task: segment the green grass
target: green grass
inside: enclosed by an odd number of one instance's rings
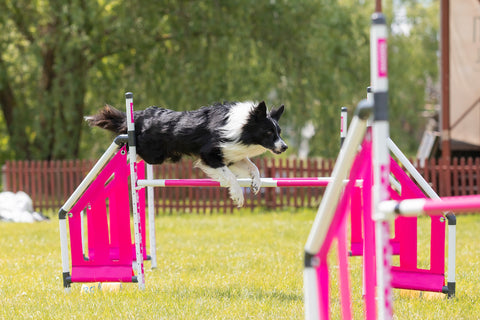
[[[158,268],[150,270],[150,262],[146,262],[146,291],[140,292],[135,284],[125,284],[119,292],[99,292],[92,294],[81,294],[81,284],[73,284],[71,293],[65,294],[62,287],[58,226],[56,218],[49,222],[30,224],[0,223],[0,319],[245,319],[303,319],[303,249],[315,212],[311,210],[304,211],[260,214],[243,212],[233,215],[195,215],[161,216],[156,219]],[[480,312],[479,298],[480,234],[480,216],[458,217],[457,238],[457,298],[448,300],[443,298],[430,299],[406,296],[395,291],[395,313],[397,319],[474,319]],[[354,257],[349,259],[352,272],[353,301],[355,318],[362,319],[361,286],[361,258]],[[340,318],[335,285],[332,289],[332,319]],[[332,279],[337,272],[334,264],[331,269]]]

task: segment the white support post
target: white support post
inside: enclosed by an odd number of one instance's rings
[[[455,296],[456,284],[455,276],[456,270],[456,216],[452,213],[447,213],[446,217],[448,222],[448,249],[447,266],[448,264],[447,271],[447,293],[449,298],[453,297]]]
[[[154,192],[154,188],[151,186],[147,186],[148,207],[149,227],[150,250],[151,264],[151,268],[153,269],[157,267],[156,246],[155,220]],[[146,165],[147,171],[147,180],[153,180],[153,166],[149,164]]]
[[[388,109],[388,87],[387,64],[387,30],[385,18],[382,13],[377,12],[372,15],[370,34],[370,64],[372,88],[374,100],[374,120],[372,129],[373,135],[373,166],[374,176],[373,201],[375,225],[376,243],[376,247],[378,314],[378,319],[392,319],[393,315],[391,273],[391,247],[389,242],[390,234],[390,221],[384,219],[383,213],[379,211],[378,207],[381,201],[388,200],[389,196],[388,189],[390,169],[389,156],[389,152],[387,146],[387,140],[389,136]]]
[[[139,289],[144,290],[145,288],[144,266],[143,259],[143,241],[141,233],[139,202],[139,198],[137,186],[137,174],[136,151],[136,143],[134,119],[133,106],[133,94],[129,92],[125,94],[126,102],[127,126],[129,153],[131,188],[132,205],[134,225],[134,233],[136,256],[137,278]]]
[[[71,284],[70,277],[69,250],[68,242],[67,229],[67,221],[66,216],[64,216],[59,218],[60,241],[61,251],[62,266],[63,284],[66,293],[70,292],[70,282]]]

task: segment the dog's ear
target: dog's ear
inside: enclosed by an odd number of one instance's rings
[[[254,110],[254,115],[259,118],[266,118],[267,114],[267,109],[266,105],[264,101],[263,101],[259,103]]]
[[[278,121],[279,121],[280,118],[284,111],[284,105],[282,105],[277,109],[272,109],[270,112],[270,117],[275,120]]]

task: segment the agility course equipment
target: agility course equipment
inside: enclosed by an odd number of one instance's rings
[[[130,174],[127,161],[126,136],[119,136],[115,140],[62,207],[59,213],[59,220],[64,288],[68,291],[72,282],[138,282],[138,268],[135,276],[131,266],[138,258],[139,247],[142,254],[142,259],[147,259],[146,246],[141,242],[132,246],[128,186],[128,178]],[[145,191],[142,189],[139,202],[138,229],[141,239],[145,239]],[[71,257],[71,269],[70,271],[67,228],[67,217],[69,226]],[[144,177],[144,162],[136,163],[140,168],[141,176]],[[149,203],[149,216],[153,218],[153,203]],[[83,211],[86,211],[87,222],[85,229],[83,219]],[[154,241],[151,241],[151,250],[155,251]],[[86,230],[88,235],[84,235]]]
[[[148,187],[149,224],[150,244],[152,260],[152,268],[156,266],[156,254],[153,206],[153,187],[163,187],[186,186],[194,187],[207,186],[222,186],[219,182],[209,179],[153,179],[153,166],[147,165],[148,179],[145,180],[143,162],[136,163],[136,150],[131,146],[135,144],[133,110],[133,94],[127,92],[126,97],[127,120],[129,124],[128,134],[117,137],[65,203],[59,211],[59,220],[62,260],[63,281],[66,291],[73,282],[137,282],[140,289],[145,289],[143,260],[147,258],[145,243],[145,212],[144,187]],[[324,187],[333,179],[329,178],[262,178],[261,187]],[[130,233],[130,206],[127,184],[130,175],[131,194],[134,223],[134,248],[132,248]],[[88,236],[84,236],[83,210],[87,210],[87,224]],[[237,179],[241,186],[250,187],[251,179]],[[70,271],[68,231],[70,231],[71,267]],[[132,264],[136,267],[132,271]],[[127,156],[127,143],[129,151]]]
[[[361,242],[364,261],[364,272],[365,314],[368,320],[377,316],[377,304],[375,300],[375,283],[378,290],[378,318],[391,318],[392,312],[391,290],[393,281],[395,287],[421,290],[444,291],[444,242],[431,242],[432,250],[431,268],[425,272],[416,266],[416,238],[400,233],[408,228],[416,232],[416,224],[400,220],[396,229],[400,236],[390,240],[390,227],[387,219],[378,218],[374,225],[372,218],[380,216],[379,206],[384,200],[424,196],[422,192],[390,157],[388,149],[388,115],[386,103],[388,99],[386,61],[386,31],[384,18],[380,13],[373,17],[371,46],[372,56],[373,101],[365,100],[360,102],[332,173],[332,178],[265,178],[261,180],[261,187],[277,187],[288,186],[303,187],[318,186],[327,187],[305,247],[305,314],[308,319],[329,319],[329,298],[327,254],[334,239],[338,240],[338,248],[342,312],[343,318],[349,319],[351,314],[345,227],[348,208],[359,210],[363,229]],[[118,235],[127,230],[117,231],[99,240],[89,235],[88,262],[101,258],[98,263],[85,267],[85,250],[77,250],[82,240],[78,234],[79,224],[74,216],[91,201],[97,207],[97,201],[90,198],[94,194],[101,194],[99,204],[105,206],[106,198],[117,199],[109,193],[110,182],[121,181],[124,186],[128,184],[124,172],[116,169],[119,165],[112,157],[119,148],[120,143],[114,142],[59,212],[64,283],[87,281],[137,281],[140,289],[145,289],[144,265],[145,249],[143,244],[145,225],[142,221],[142,197],[140,193],[144,187],[201,186],[222,186],[219,182],[209,179],[155,179],[142,177],[140,166],[136,161],[136,148],[133,106],[133,93],[126,93],[128,136],[120,138],[122,145],[128,141],[128,152],[135,246],[132,255],[130,238],[120,244]],[[70,231],[72,252],[72,274],[69,267],[66,222],[67,213],[72,215]],[[390,268],[391,243],[398,244],[401,265],[397,268]],[[110,228],[116,229],[123,214],[111,214],[114,209],[110,202]],[[434,231],[432,222],[432,239],[445,239],[445,224],[439,224],[444,233]],[[101,217],[100,222],[91,223],[101,229],[109,229],[107,218]],[[122,271],[121,276],[114,276],[111,268],[117,261]],[[250,186],[251,179],[239,179],[240,186]],[[368,128],[368,122],[374,109],[373,128]],[[74,270],[83,272],[83,278],[74,274]],[[87,211],[87,220],[94,220],[91,214]],[[102,243],[98,246],[90,247],[90,243]],[[129,203],[123,203],[122,207],[129,208]],[[127,164],[126,155],[121,162]],[[135,271],[130,267],[135,261]],[[391,150],[396,148],[391,141]],[[84,262],[79,258],[81,252]],[[127,224],[130,231],[130,220]],[[342,134],[344,125],[342,120]]]
[[[388,137],[388,86],[386,52],[386,27],[384,15],[376,13],[372,15],[371,36],[371,72],[373,99],[364,100],[359,103],[344,144],[339,154],[332,173],[333,181],[327,187],[305,246],[305,268],[304,272],[305,314],[306,319],[330,319],[329,267],[327,261],[327,254],[334,239],[338,239],[338,247],[342,246],[344,225],[350,201],[352,216],[352,251],[363,254],[364,262],[363,271],[364,285],[365,319],[392,319],[392,287],[443,292],[453,296],[455,289],[454,275],[455,218],[452,213],[446,213],[449,223],[449,264],[448,285],[445,287],[444,270],[445,219],[443,210],[448,211],[450,207],[444,206],[431,211],[437,214],[431,216],[431,253],[429,269],[422,269],[417,267],[416,219],[397,219],[395,223],[395,237],[390,239],[390,221],[383,219],[371,220],[379,215],[379,204],[390,199],[421,198],[413,203],[432,203],[437,204],[438,200],[425,200],[426,196],[389,155],[389,148],[430,198],[439,198]],[[352,314],[348,275],[348,266],[342,261],[343,257],[339,253],[339,284],[342,319],[350,319]],[[391,267],[392,244],[400,258],[400,267]],[[369,130],[367,121],[373,112],[373,127]],[[364,181],[361,187],[356,188],[350,181]],[[363,237],[358,226],[363,224]],[[344,187],[341,181],[350,180]],[[375,298],[375,285],[378,292]]]
[[[399,266],[392,266],[392,279],[394,288],[439,292],[447,293],[449,297],[455,295],[455,233],[456,221],[453,213],[441,214],[430,217],[430,247],[429,268],[418,268],[417,243],[417,219],[396,218],[394,225],[395,236],[389,241],[392,248],[392,254],[399,255]],[[389,178],[390,184],[388,188],[389,198],[398,200],[403,199],[430,197],[436,199],[440,198],[389,137],[387,147],[405,168],[405,172],[394,159],[390,156],[390,169],[391,173]],[[363,200],[363,188],[356,186],[352,192],[351,219],[351,255],[363,255],[363,240],[362,227],[365,223],[374,224],[367,210],[362,210],[361,204]],[[445,287],[445,224],[448,220],[449,231],[448,236],[448,253],[447,283]],[[410,179],[406,172],[412,176],[414,181]]]
[[[390,223],[391,220],[398,216],[411,217],[421,215],[435,215],[445,211],[454,209],[457,214],[467,212],[477,211],[480,210],[480,195],[473,195],[471,196],[445,197],[436,199],[425,199],[421,198],[415,199],[409,199],[400,201],[392,200],[379,203],[379,211],[375,218],[378,222],[385,223]],[[379,260],[385,261],[389,261],[388,251],[377,250],[376,254]],[[393,318],[388,314],[389,310],[387,305],[379,305],[379,313],[386,314],[385,320]],[[391,277],[391,268],[385,267],[377,272],[382,273],[385,278]],[[383,292],[378,291],[378,294],[385,293],[385,300],[392,300],[391,290],[387,289]],[[392,284],[388,283],[386,285],[390,286]]]
[[[326,187],[331,182],[336,181],[342,186],[350,184],[351,188],[358,191],[357,198],[353,197],[350,203],[350,207],[352,214],[352,234],[359,231],[360,237],[359,243],[352,243],[352,249],[354,245],[360,245],[361,249],[361,253],[365,252],[365,257],[370,257],[373,255],[363,249],[364,241],[360,225],[363,224],[364,234],[368,237],[372,232],[368,230],[373,229],[371,217],[365,214],[368,210],[363,206],[368,205],[368,199],[372,195],[368,192],[363,192],[369,184],[364,175],[359,175],[341,179],[317,177],[301,178],[261,178],[261,187]],[[210,179],[153,179],[151,166],[147,166],[149,177],[145,180],[141,173],[145,171],[140,163],[134,162],[134,166],[129,166],[130,176],[134,177],[133,173],[137,173],[138,179],[131,178],[131,185],[132,199],[139,199],[133,206],[134,216],[144,216],[142,209],[144,206],[144,196],[139,194],[147,187],[150,188],[149,192],[149,207],[153,207],[153,192],[150,191],[152,187],[173,187],[184,186],[191,187],[214,186],[219,187],[223,186],[218,182]],[[89,184],[102,186],[106,184],[104,180],[102,172],[111,166],[119,170],[118,174],[120,177],[122,170],[127,170],[127,157],[124,153],[126,152],[124,146],[120,151],[123,155],[121,163],[116,162],[113,164],[109,163],[103,167],[108,161],[113,162],[110,158],[114,151],[127,141],[131,142],[131,139],[124,136],[117,139],[122,142],[115,141],[99,161],[98,169],[96,165],[78,188],[71,198],[75,199],[76,195],[81,192],[77,190],[84,190]],[[436,269],[440,270],[438,279],[433,286],[432,281],[427,281],[431,285],[420,287],[408,283],[408,275],[413,271],[405,269],[405,265],[402,263],[398,269],[398,278],[396,286],[400,288],[405,287],[411,289],[437,291],[441,291],[443,286],[443,275],[444,265],[442,264]],[[403,196],[408,195],[407,191],[412,187],[408,187],[408,183],[413,184],[400,168],[394,179],[390,178],[390,180],[396,188],[401,190]],[[144,252],[138,257],[132,258],[131,262],[143,260],[136,264],[137,275],[140,273],[142,281],[138,283],[140,288],[144,288],[145,284],[143,274],[143,261],[146,257],[145,250],[145,245],[141,245],[139,250],[132,251],[137,255],[140,251]],[[337,237],[341,242],[341,246],[339,246],[339,255],[341,257],[341,264],[345,266],[348,265],[346,255],[347,251],[346,246],[346,225],[344,219],[342,225],[343,235]],[[68,200],[66,204],[62,207],[61,212],[69,212],[73,215],[77,205],[72,209],[68,209],[71,204],[77,202],[85,201],[91,197],[91,193],[88,193],[81,198],[76,200]],[[155,233],[153,219],[153,215],[149,215],[150,239],[151,255],[155,256]],[[140,230],[138,239],[135,239],[135,244],[142,243],[145,238],[145,222],[140,219],[140,226],[134,226],[134,230]],[[345,140],[346,130],[346,108],[342,108],[341,125],[341,140]],[[130,92],[126,94],[127,110],[133,112],[133,96]],[[251,179],[238,179],[239,184],[244,187],[249,187],[251,183]],[[68,267],[64,267],[64,271],[67,281],[74,282],[76,278],[71,276],[68,272]],[[439,234],[434,237],[443,245],[444,234]],[[130,162],[137,157],[130,147],[129,157]],[[404,225],[395,229],[400,233],[408,230]],[[367,156],[365,159],[357,161],[366,164],[371,163]],[[109,197],[105,195],[101,197],[103,206],[105,206],[105,199]],[[75,247],[74,243],[78,238],[71,238],[71,247]],[[360,217],[360,223],[354,223],[354,217]],[[129,201],[121,206],[123,208],[129,208]],[[416,247],[416,239],[408,242]],[[365,265],[369,265],[371,258],[366,258]],[[110,212],[116,212],[116,207],[112,206]],[[368,143],[364,145],[364,149],[371,148]],[[152,268],[157,261],[152,258]],[[397,148],[392,141],[390,148]],[[404,157],[402,153],[398,150],[396,154]],[[91,274],[92,281],[96,281],[96,277]],[[361,120],[366,124],[369,117]],[[121,184],[126,185],[128,182],[124,179]],[[443,252],[440,252],[442,258],[438,261],[443,261]],[[416,231],[416,223],[411,230]],[[364,115],[369,112],[364,111],[360,112]],[[106,173],[105,176],[110,177],[111,173]],[[403,161],[406,165],[411,164],[407,161]],[[356,137],[362,137],[362,134],[357,134]],[[130,128],[130,132],[134,132],[134,128]],[[138,281],[138,275],[133,279]],[[408,237],[403,237],[403,239],[411,239]],[[417,263],[409,263],[413,266]],[[83,281],[89,277],[86,275]],[[70,227],[72,230],[73,221]],[[411,257],[416,258],[416,256],[410,255]],[[352,191],[353,196],[356,191]],[[108,226],[103,228],[108,230]],[[68,254],[64,261],[68,259]],[[404,257],[401,261],[406,261]],[[333,177],[337,176],[334,172]],[[342,271],[347,268],[341,268]],[[124,195],[123,199],[127,199]],[[74,255],[72,248],[72,256]],[[352,235],[352,242],[354,238]],[[154,211],[149,209],[150,212]],[[90,214],[91,217],[95,216]],[[415,189],[418,192],[422,192]]]

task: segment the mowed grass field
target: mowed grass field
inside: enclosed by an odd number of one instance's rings
[[[101,291],[91,294],[81,293],[81,284],[73,284],[71,292],[67,295],[62,288],[58,222],[55,217],[49,222],[30,224],[0,223],[0,319],[303,319],[303,248],[315,214],[315,210],[302,210],[297,212],[261,213],[240,212],[234,215],[193,215],[159,216],[156,220],[158,268],[151,270],[149,261],[145,262],[146,274],[146,291],[139,291],[136,284],[123,284],[122,289],[116,292]],[[480,319],[480,215],[458,216],[457,233],[457,297],[447,300],[443,295],[432,297],[408,294],[395,290],[394,312],[396,319]],[[361,274],[361,258],[353,257],[348,260],[350,264],[355,318],[362,319]],[[339,319],[339,299],[335,284],[331,288],[332,319]],[[419,242],[419,255],[428,256],[428,239]],[[419,236],[428,234],[426,217],[420,223]],[[335,258],[332,254],[331,279],[336,282]]]

